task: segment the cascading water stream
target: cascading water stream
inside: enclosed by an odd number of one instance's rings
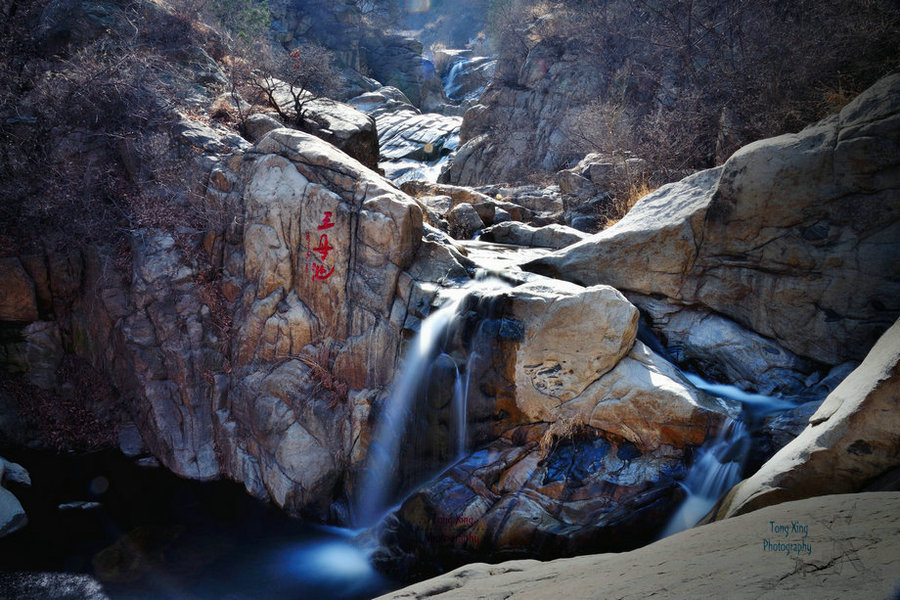
[[[729,419],[724,425],[717,437],[698,451],[699,456],[694,462],[682,484],[689,495],[670,519],[661,537],[666,537],[692,527],[709,512],[722,495],[741,479],[743,462],[747,455],[749,444],[749,434],[742,421]]]
[[[460,90],[462,86],[456,82],[457,77],[462,73],[469,61],[465,60],[459,60],[452,65],[452,66],[444,81],[444,89],[447,97],[453,100],[457,100],[456,95]]]
[[[461,376],[457,367],[454,383],[454,391],[451,404],[453,416],[453,425],[455,433],[454,438],[455,442],[454,455],[457,460],[463,456],[465,452],[467,431],[467,405],[468,377],[465,378]]]
[[[687,497],[670,519],[662,535],[666,537],[692,527],[709,512],[722,496],[741,479],[745,462],[750,450],[750,433],[742,419],[728,419],[716,437],[698,450],[698,455],[681,485],[686,489]],[[730,399],[740,403],[744,411],[755,418],[791,408],[793,404],[782,399],[746,392],[734,386],[709,382],[695,374],[683,372],[684,376],[696,387],[716,396]]]
[[[436,356],[440,355],[441,346],[450,333],[457,319],[458,312],[469,292],[475,289],[484,290],[508,287],[505,282],[491,278],[477,280],[460,290],[458,296],[431,314],[422,321],[419,333],[413,340],[402,365],[399,377],[382,414],[369,447],[366,469],[357,499],[356,526],[373,526],[389,507],[389,502],[394,483],[393,472],[398,463],[400,446],[417,393]],[[472,359],[470,355],[464,379],[457,368],[452,403],[455,425],[453,456],[458,459],[465,454],[467,441],[467,407],[469,379]]]

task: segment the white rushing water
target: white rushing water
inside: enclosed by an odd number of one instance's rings
[[[687,476],[681,484],[687,492],[687,497],[669,521],[662,535],[666,537],[692,527],[710,511],[722,496],[741,479],[745,462],[750,450],[750,435],[743,421],[728,419],[716,437],[700,448]],[[720,398],[726,398],[741,403],[745,411],[758,416],[779,412],[791,408],[793,404],[782,399],[748,392],[731,385],[709,382],[695,374],[683,372],[684,376],[696,387]]]
[[[469,60],[457,60],[452,66],[444,81],[444,90],[447,97],[453,100],[457,100],[456,95],[460,90],[462,85],[456,81],[460,74],[464,71],[466,67],[471,61]]]
[[[764,414],[783,410],[793,407],[793,404],[780,398],[747,392],[735,386],[731,385],[709,382],[695,374],[687,372],[682,373],[694,386],[715,396],[731,399],[751,408],[755,412]]]
[[[744,462],[749,448],[749,434],[741,421],[729,420],[714,440],[698,450],[698,455],[681,485],[687,490],[687,497],[669,521],[661,537],[665,537],[692,527],[710,511],[723,493],[740,481]]]
[[[393,474],[400,457],[400,446],[417,393],[433,362],[457,318],[459,309],[469,292],[475,289],[484,290],[509,287],[504,281],[492,279],[477,280],[458,290],[456,296],[422,321],[419,333],[413,340],[405,357],[393,390],[376,427],[368,452],[366,471],[356,500],[356,525],[367,526],[376,523],[388,508],[394,484]],[[467,406],[469,371],[462,377],[457,367],[457,374],[452,401],[456,424],[454,456],[460,458],[466,450],[467,427]]]

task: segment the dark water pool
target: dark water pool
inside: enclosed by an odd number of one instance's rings
[[[80,456],[63,456],[0,449],[0,456],[23,465],[31,472],[32,488],[9,484],[29,514],[29,526],[0,540],[0,571],[47,571],[91,574],[102,582],[106,594],[115,599],[230,600],[270,599],[301,600],[330,599],[358,600],[374,597],[400,586],[372,570],[363,552],[350,542],[351,532],[307,524],[290,518],[275,508],[250,498],[239,485],[228,482],[196,482],[183,480],[162,469],[142,469],[116,451]],[[99,506],[59,510],[59,505],[76,502],[97,502]]]

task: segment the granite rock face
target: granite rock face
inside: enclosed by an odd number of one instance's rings
[[[115,277],[114,258],[94,248],[48,248],[46,255],[22,257],[13,266],[28,276],[8,279],[29,294],[41,320],[16,324],[23,337],[9,357],[35,382],[53,388],[55,367],[64,353],[79,355],[105,374],[129,411],[143,446],[166,467],[183,476],[199,479],[227,476],[244,483],[255,496],[269,497],[292,513],[327,519],[331,503],[347,495],[352,469],[365,455],[371,408],[392,379],[409,313],[425,312],[443,268],[466,272],[447,251],[439,261],[441,241],[423,241],[422,212],[414,201],[365,166],[317,137],[289,129],[270,130],[254,148],[243,142],[233,146],[213,128],[184,130],[184,140],[198,148],[207,231],[201,234],[148,228],[136,231],[131,241],[130,273]]]
[[[900,203],[896,202],[900,167],[897,150],[900,136],[900,74],[884,78],[835,115],[800,132],[753,143],[734,154],[723,167],[699,173],[645,196],[621,222],[581,243],[532,263],[531,270],[587,285],[605,283],[625,292],[662,298],[675,309],[689,305],[698,319],[713,312],[756,334],[773,341],[786,352],[827,365],[861,359],[880,334],[900,313],[900,274],[896,257],[900,250]]]

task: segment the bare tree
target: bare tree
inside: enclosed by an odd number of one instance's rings
[[[307,125],[310,103],[318,99],[333,96],[339,93],[343,77],[334,65],[334,54],[323,46],[312,43],[304,43],[285,55],[274,56],[270,53],[266,63],[255,77],[255,84],[270,106],[274,108],[283,121],[301,129]]]

